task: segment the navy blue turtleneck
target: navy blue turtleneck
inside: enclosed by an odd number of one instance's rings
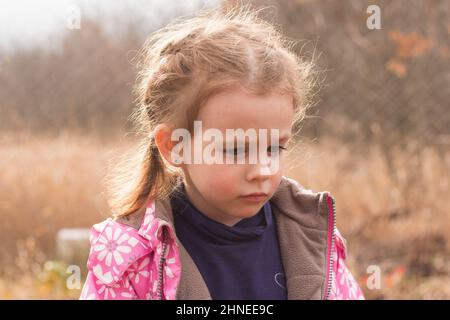
[[[266,299],[283,300],[287,299],[285,280],[278,241],[275,218],[271,210],[270,202],[266,203],[258,213],[252,217],[243,219],[233,226],[228,226],[210,218],[198,210],[188,199],[183,185],[171,195],[171,201],[174,217],[175,228],[177,236],[192,258],[206,283],[212,298],[216,300],[236,299],[240,300],[253,299],[261,300]]]

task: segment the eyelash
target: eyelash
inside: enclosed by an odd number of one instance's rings
[[[282,150],[279,151],[283,151],[287,150],[287,148],[283,146],[279,146],[277,147]],[[271,148],[270,146],[268,149]]]
[[[236,148],[234,149],[226,150],[227,153],[231,153],[236,154],[237,149]],[[283,146],[278,146],[279,150],[280,148],[282,152],[283,151],[287,150],[287,148]],[[272,147],[268,147],[268,151],[270,148]],[[242,150],[241,148],[240,150]]]

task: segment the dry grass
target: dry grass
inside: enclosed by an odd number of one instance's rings
[[[311,190],[330,190],[336,198],[339,228],[349,242],[349,265],[361,284],[368,298],[399,299],[416,298],[450,298],[450,277],[449,244],[450,216],[446,201],[450,184],[450,153],[440,155],[431,147],[414,153],[394,151],[392,163],[388,163],[382,149],[372,145],[366,152],[356,152],[346,145],[326,138],[320,144],[305,144],[290,155],[289,167],[286,173]],[[132,143],[126,139],[114,138],[104,141],[90,137],[63,135],[58,138],[19,136],[2,136],[0,143],[0,210],[2,221],[0,228],[1,255],[0,268],[0,299],[32,299],[77,298],[80,290],[66,290],[64,265],[44,262],[55,259],[54,237],[57,230],[63,227],[87,227],[107,217],[108,211],[102,183],[110,157]],[[368,290],[365,285],[366,270],[369,265],[378,265],[382,272],[382,286],[380,290]]]

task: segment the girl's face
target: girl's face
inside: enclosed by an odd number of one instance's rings
[[[203,162],[199,164],[182,164],[181,167],[184,173],[187,196],[196,208],[209,217],[224,224],[231,226],[243,219],[255,215],[272,196],[275,192],[280,182],[284,165],[285,151],[281,150],[278,159],[278,169],[268,174],[261,169],[265,164],[257,163],[250,163],[247,156],[244,164],[235,163],[231,164],[208,164]],[[213,95],[199,111],[197,120],[201,121],[203,132],[211,127],[221,131],[225,141],[226,129],[251,129],[255,130],[266,129],[267,145],[270,157],[270,146],[277,148],[286,146],[291,134],[294,113],[292,96],[270,93],[264,96],[255,96],[238,88]],[[271,129],[278,129],[280,139],[278,144],[271,144]],[[227,153],[242,152],[242,149],[227,148],[223,146],[223,157]],[[267,194],[260,199],[244,197],[253,193],[262,193]],[[210,145],[211,141],[205,141],[202,146]],[[247,146],[244,152],[248,153]],[[248,142],[248,138],[243,138]]]

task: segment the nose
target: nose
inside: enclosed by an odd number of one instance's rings
[[[261,182],[270,179],[270,177],[276,174],[279,168],[275,168],[272,163],[261,163],[259,162],[255,164],[248,164],[247,166],[246,177],[247,181],[252,182],[257,181]]]

